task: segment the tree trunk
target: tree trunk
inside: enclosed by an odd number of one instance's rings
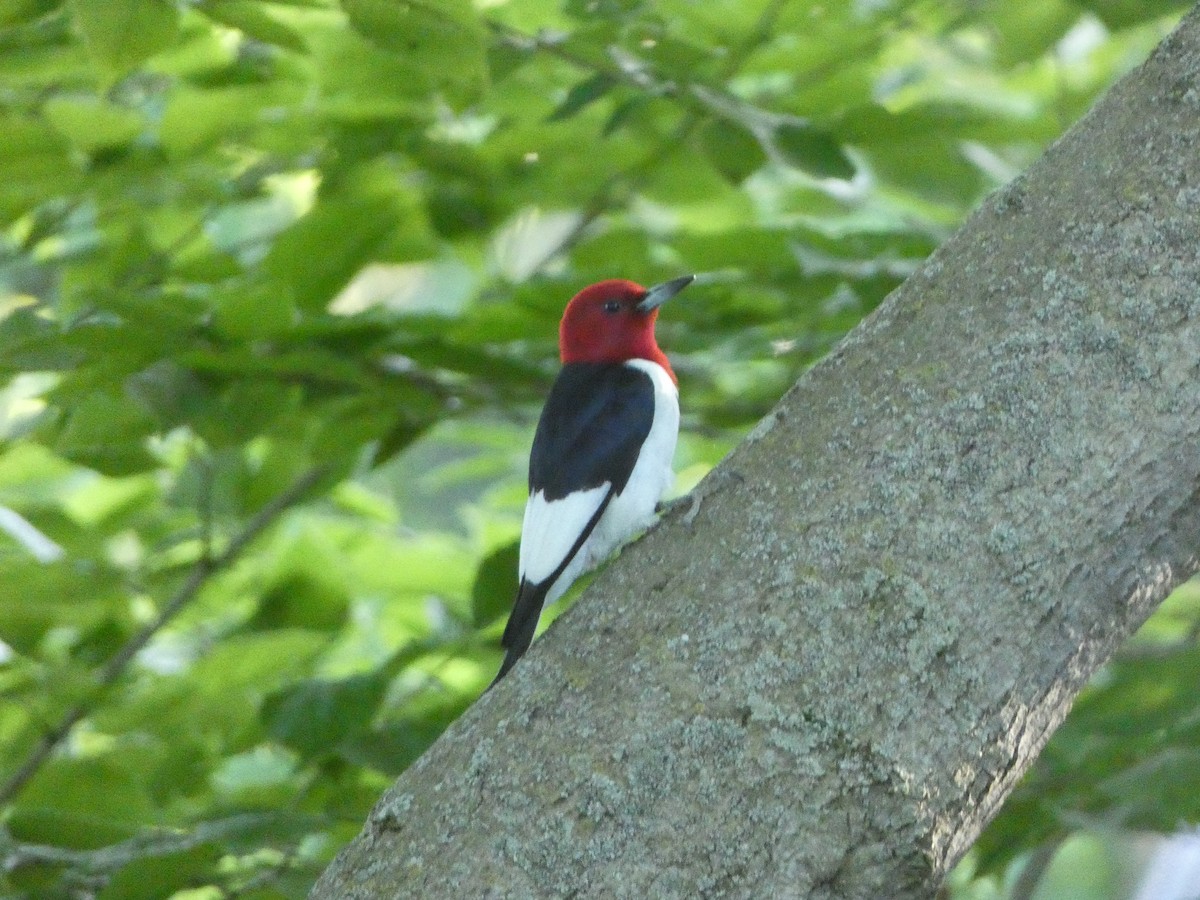
[[[313,894],[319,898],[594,897],[598,898],[929,897],[1029,766],[1087,678],[1196,565],[1200,539],[1200,11],[1195,10],[1142,68],[1125,79],[1024,176],[999,192],[831,355],[807,374],[700,488],[699,510],[676,514],[622,554],[497,689],[475,704],[383,797],[360,835],[330,866]]]

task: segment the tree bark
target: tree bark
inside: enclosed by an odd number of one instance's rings
[[[504,682],[469,710],[382,798],[359,837],[328,868],[313,897],[869,898],[930,896],[1035,757],[1087,679],[1175,585],[1196,570],[1200,535],[1200,11],[1194,10],[1144,66],[1121,82],[1025,175],[997,193],[920,270],[798,384],[699,489],[696,515],[676,513],[612,563]]]

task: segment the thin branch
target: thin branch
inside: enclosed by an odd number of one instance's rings
[[[215,469],[211,456],[201,455],[199,459],[202,470],[203,489],[201,493],[199,510],[201,522],[201,531],[202,547],[201,560],[211,561],[214,555],[215,523],[214,499],[215,479]]]
[[[713,117],[734,122],[746,128],[760,141],[766,140],[764,152],[775,152],[768,135],[782,124],[806,122],[803,117],[764,109],[740,98],[723,87],[656,79],[649,67],[628,52],[616,56],[610,48],[610,61],[597,60],[571,50],[557,33],[529,34],[505,23],[487,19],[486,25],[498,41],[528,52],[542,51],[578,68],[607,77],[654,96],[671,98],[681,104],[684,114],[678,126],[641,161],[609,177],[584,206],[578,223],[560,240],[547,250],[537,268],[572,248],[601,216],[620,203],[621,198],[637,191],[652,174],[706,117]],[[772,36],[776,22],[791,0],[769,0],[744,40],[728,54],[718,76],[724,82],[735,76],[748,57]],[[792,75],[798,83],[814,83],[825,79],[848,59],[859,58],[859,51],[838,56]],[[889,18],[894,21],[906,15],[916,0],[905,0]],[[857,49],[864,53],[882,39],[873,32]]]
[[[657,168],[684,142],[708,114],[728,118],[729,109],[751,110],[761,116],[773,115],[754,108],[728,93],[712,88],[697,89],[694,85],[682,93],[674,82],[657,82],[650,77],[645,67],[634,69],[627,65],[604,66],[570,51],[559,42],[544,35],[530,35],[506,24],[489,21],[488,26],[497,38],[522,49],[546,51],[569,63],[629,84],[657,96],[668,96],[684,102],[683,117],[675,129],[639,162],[609,177],[585,205],[577,224],[545,253],[536,270],[575,245],[596,221],[618,202],[618,194],[626,196],[642,187]],[[773,25],[789,0],[770,0],[745,40],[728,55],[719,75],[724,80],[732,78],[748,56],[771,35]],[[711,103],[713,97],[720,97],[721,103]]]
[[[1012,900],[1031,900],[1042,879],[1061,847],[1065,836],[1057,836],[1039,847],[1031,854],[1011,891]]]
[[[163,607],[155,619],[127,641],[102,668],[88,697],[70,708],[54,726],[48,730],[26,760],[0,788],[0,804],[10,802],[42,766],[80,720],[90,713],[95,703],[121,676],[135,657],[158,632],[193,601],[212,576],[231,565],[251,543],[288,509],[300,501],[328,470],[328,466],[318,466],[309,471],[255,514],[219,556],[199,560],[187,579]]]
[[[0,530],[6,533],[22,546],[40,563],[47,564],[61,559],[64,553],[63,548],[17,512],[5,506],[0,506]]]
[[[3,851],[0,867],[5,872],[12,872],[29,865],[48,865],[68,867],[90,875],[111,873],[137,860],[180,853],[239,832],[272,824],[281,818],[278,814],[247,813],[200,823],[188,831],[157,829],[108,846],[87,850],[82,850],[14,841],[7,833],[0,832],[0,847]]]
[[[647,61],[616,44],[607,47],[607,59],[599,59],[577,53],[565,43],[563,34],[558,32],[529,34],[504,23],[489,20],[488,27],[501,40],[524,51],[542,51],[570,64],[639,90],[651,96],[668,97],[680,103],[694,115],[712,114],[720,118],[745,123],[796,121],[799,117],[765,110],[747,102],[719,85],[675,81],[658,77]],[[766,8],[747,40],[730,54],[720,74],[723,80],[731,77],[749,53],[770,35],[770,25],[785,5],[787,0],[773,0]]]

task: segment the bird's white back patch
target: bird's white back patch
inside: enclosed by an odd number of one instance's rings
[[[530,495],[526,505],[521,535],[519,565],[520,577],[536,584],[545,580],[561,565],[611,489],[611,484],[606,482],[600,486],[584,491],[577,491],[557,500],[548,501],[541,490]]]

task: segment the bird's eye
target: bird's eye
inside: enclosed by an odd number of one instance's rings
[[[603,305],[603,309],[606,313],[615,314],[619,312],[621,308],[620,302],[616,300],[608,300]]]

